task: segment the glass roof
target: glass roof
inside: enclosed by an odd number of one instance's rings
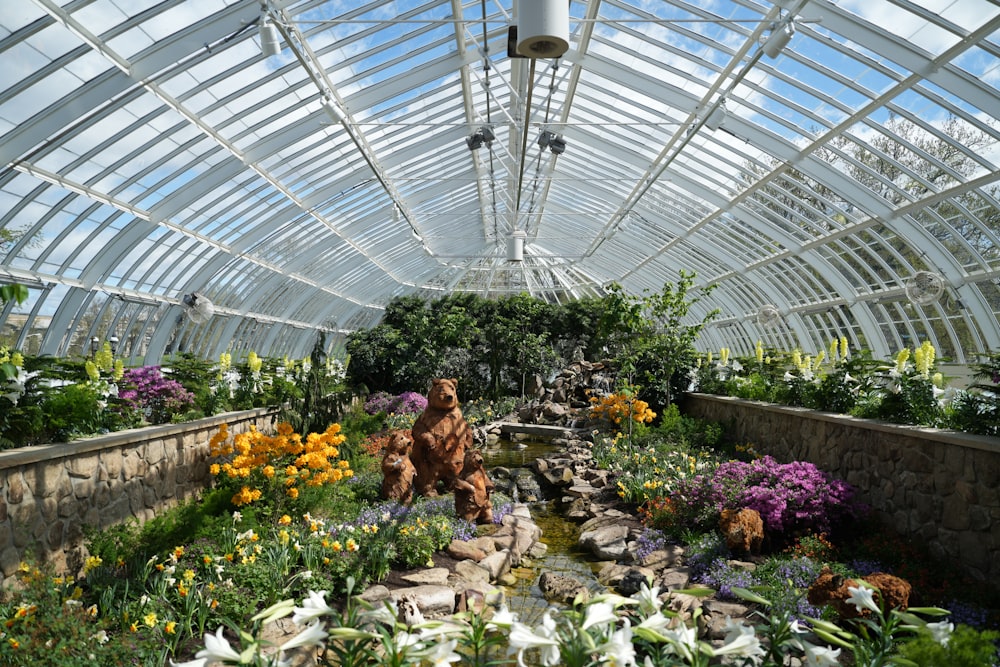
[[[35,353],[80,354],[93,338],[118,337],[123,355],[151,363],[182,349],[213,357],[223,350],[304,355],[322,330],[334,342],[355,328],[374,326],[392,297],[470,291],[491,297],[526,292],[555,303],[600,294],[614,281],[633,293],[657,290],[684,270],[697,272],[697,285],[719,284],[691,316],[719,307],[722,316],[703,332],[702,344],[749,352],[759,337],[767,346],[819,350],[841,334],[880,357],[929,339],[942,357],[961,363],[1000,345],[1000,7],[988,0],[854,0],[568,1],[568,50],[557,58],[517,57],[518,10],[513,0],[198,0],[36,0],[4,4],[0,18],[0,284],[18,282],[31,288],[29,301],[0,310],[0,341]],[[212,317],[197,317],[191,296],[214,307]],[[278,53],[265,56],[262,42],[274,33]],[[779,318],[762,317],[764,305],[775,305]]]

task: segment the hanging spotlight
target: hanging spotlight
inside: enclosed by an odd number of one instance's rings
[[[566,142],[564,138],[561,134],[557,134],[549,130],[545,129],[540,132],[537,139],[537,144],[543,149],[548,148],[554,154],[558,155],[564,153],[566,146]]]
[[[549,139],[549,149],[553,154],[558,155],[562,154],[566,148],[566,142],[562,135],[557,135]]]
[[[776,58],[789,43],[795,31],[794,22],[790,19],[773,27],[769,35],[764,42],[762,49],[764,54],[772,59]]]
[[[276,26],[272,22],[269,16],[266,15],[262,17],[259,32],[263,57],[270,57],[279,54],[281,50],[281,45],[279,33]]]
[[[466,142],[469,149],[473,151],[477,150],[484,145],[491,146],[495,136],[491,126],[485,125],[477,129],[473,134],[466,138]]]
[[[728,114],[725,104],[725,99],[723,98],[708,116],[705,122],[705,127],[713,131],[718,130],[724,122]]]

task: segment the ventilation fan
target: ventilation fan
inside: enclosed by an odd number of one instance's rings
[[[756,321],[758,325],[765,326],[772,326],[780,319],[781,314],[778,308],[772,304],[766,304],[759,309],[756,316]]]
[[[186,306],[185,313],[190,320],[196,324],[201,324],[206,322],[215,314],[214,306],[208,298],[198,292],[193,292],[183,297],[183,302]]]
[[[905,295],[911,303],[918,305],[928,305],[939,300],[944,293],[945,286],[943,277],[930,271],[917,271],[907,282],[905,288]]]

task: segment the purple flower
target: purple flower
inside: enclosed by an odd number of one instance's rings
[[[131,408],[145,412],[149,422],[156,424],[170,421],[173,416],[193,407],[195,402],[193,394],[184,388],[179,382],[163,377],[159,366],[146,366],[126,370],[120,382],[119,399]]]

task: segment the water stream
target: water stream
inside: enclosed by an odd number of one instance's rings
[[[519,620],[530,625],[538,623],[545,609],[558,604],[547,601],[538,586],[539,576],[546,571],[574,578],[587,586],[592,594],[605,591],[605,587],[598,582],[591,565],[592,559],[578,548],[579,525],[561,516],[558,498],[543,498],[527,503],[534,521],[542,531],[541,541],[547,546],[546,555],[536,559],[531,559],[527,567],[514,568],[513,573],[517,578],[516,584],[507,588],[507,603],[511,611],[517,612]],[[530,468],[535,459],[552,454],[558,449],[548,441],[534,441],[514,442],[502,440],[497,447],[484,449],[484,458],[488,468],[504,467],[515,471]]]

